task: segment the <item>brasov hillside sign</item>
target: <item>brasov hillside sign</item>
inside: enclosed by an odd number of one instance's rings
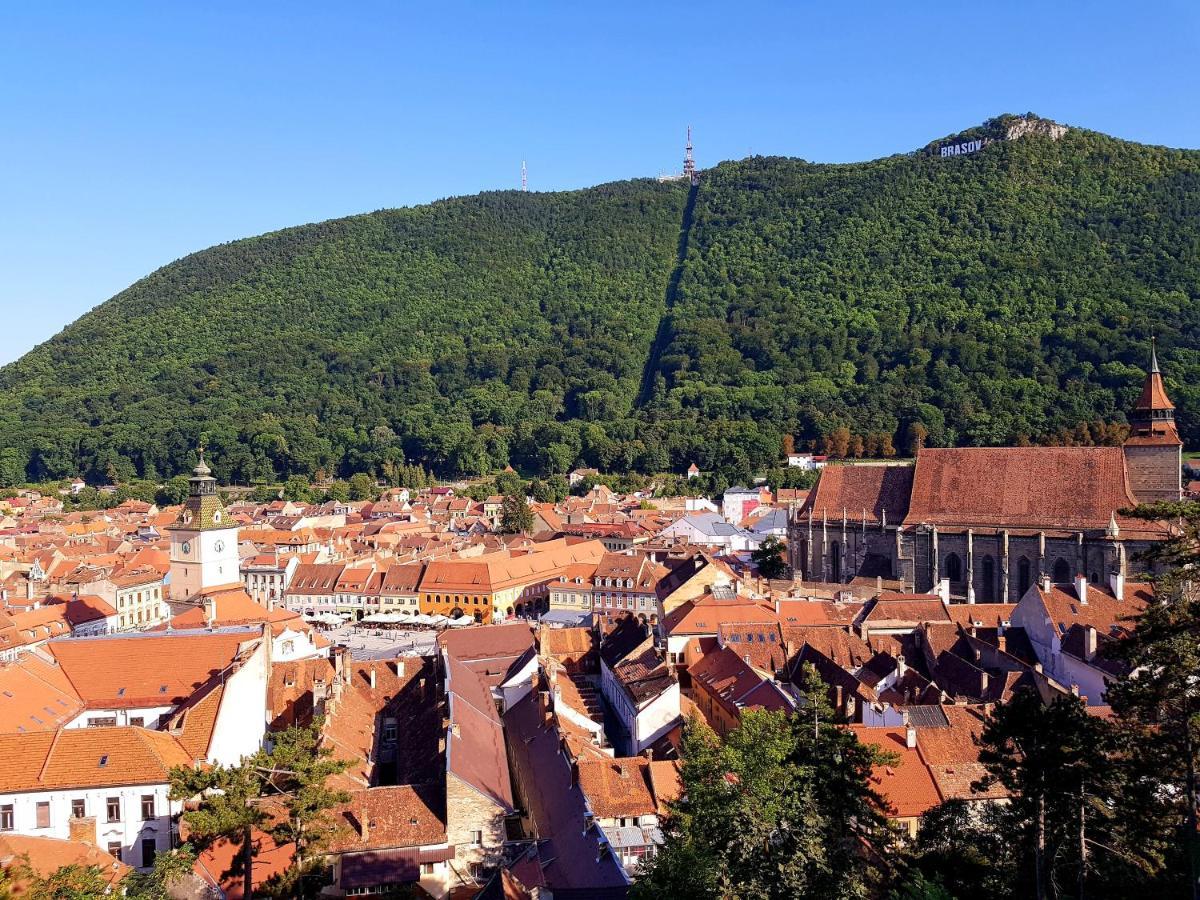
[[[974,153],[981,149],[987,142],[983,139],[975,139],[966,142],[954,144],[944,145],[939,148],[941,157],[946,157],[962,155]]]

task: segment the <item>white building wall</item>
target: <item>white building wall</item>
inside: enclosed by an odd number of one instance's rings
[[[634,740],[633,753],[638,754],[647,748],[677,725],[681,719],[680,704],[680,691],[678,682],[674,682],[671,686],[646,704],[638,711],[635,720],[635,729],[631,732]]]
[[[121,844],[123,862],[138,867],[142,866],[142,840],[154,839],[157,852],[167,852],[171,847],[171,817],[181,811],[181,803],[169,801],[169,784],[148,784],[130,786],[7,793],[0,793],[0,806],[13,805],[14,833],[32,836],[68,839],[73,800],[84,799],[85,815],[96,819],[96,845],[105,850],[115,841]],[[49,828],[37,828],[37,807],[40,802],[49,802]],[[120,799],[120,821],[108,822],[107,802],[111,796]],[[153,795],[155,816],[147,820],[141,819],[143,795]]]
[[[226,681],[211,739],[207,758],[210,763],[232,766],[259,750],[266,729],[267,695],[271,656],[269,640],[262,640],[256,649]],[[263,629],[269,637],[269,629]]]
[[[90,723],[95,719],[115,718],[115,726],[139,725],[151,730],[157,730],[174,709],[171,705],[114,709],[94,708],[84,710],[62,727],[71,728],[93,727]],[[143,720],[139,724],[130,720],[139,717]]]

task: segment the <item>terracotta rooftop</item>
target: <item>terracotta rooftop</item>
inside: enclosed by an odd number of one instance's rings
[[[599,818],[619,818],[658,814],[660,809],[653,792],[650,777],[650,761],[642,756],[599,760],[581,760],[577,765],[579,787],[583,792],[593,813]]]
[[[83,703],[61,668],[33,653],[25,653],[15,662],[0,664],[0,730],[17,732],[52,731],[74,718],[83,708]]]
[[[911,501],[904,525],[926,524],[951,527],[992,526],[1043,527],[1049,529],[1105,529],[1114,511],[1136,505],[1126,483],[1124,452],[1118,447],[924,448],[916,459]]]
[[[128,875],[131,869],[104,850],[84,841],[5,833],[0,835],[0,867],[5,867],[16,858],[25,858],[33,871],[39,876],[46,877],[67,866],[94,867],[100,870],[101,876],[110,886],[115,886]],[[11,885],[13,898],[19,897],[27,892],[19,881]]]
[[[887,803],[889,816],[902,818],[919,817],[942,802],[942,798],[932,776],[917,750],[906,747],[906,729],[852,725],[848,726],[862,743],[874,746],[899,758],[895,762],[875,766],[869,785],[880,794]]]
[[[1092,626],[1103,635],[1115,636],[1133,631],[1135,623],[1131,620],[1137,616],[1154,597],[1153,587],[1149,583],[1126,582],[1122,599],[1117,599],[1109,589],[1087,584],[1087,603],[1081,603],[1074,584],[1053,584],[1047,592],[1040,584],[1034,587],[1060,635],[1066,633],[1073,625]]]
[[[365,850],[421,846],[446,843],[445,792],[439,783],[418,785],[410,784],[362,789],[350,792],[350,801],[330,813],[338,827],[328,845],[330,852],[355,852]]]
[[[606,889],[624,889],[628,882],[619,861],[611,852],[601,852],[598,829],[588,826],[587,809],[583,792],[573,777],[571,767],[565,764],[561,752],[561,739],[553,718],[544,716],[535,690],[513,706],[504,717],[514,768],[514,778],[521,786],[527,812],[540,839],[537,846],[547,893],[575,897],[607,897]]]
[[[237,658],[241,646],[261,638],[258,629],[241,628],[211,632],[204,631],[143,633],[52,641],[46,646],[88,708],[121,708],[177,705],[186,699],[213,675],[227,668]]]
[[[909,510],[910,491],[913,485],[913,468],[907,465],[874,466],[837,465],[826,467],[822,470],[816,486],[809,494],[801,513],[801,517],[807,517],[815,524],[825,519],[829,524],[840,523],[844,512],[848,522],[861,523],[865,514],[868,524],[879,524],[885,515],[888,524],[899,524]]]
[[[193,758],[172,735],[136,727],[110,727],[106,728],[65,728],[57,731],[25,734],[0,734],[0,790],[9,792],[166,783],[171,767],[192,765]]]

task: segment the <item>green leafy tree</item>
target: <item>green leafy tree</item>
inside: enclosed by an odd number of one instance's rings
[[[337,805],[349,802],[348,793],[326,787],[330,776],[344,772],[348,764],[343,760],[334,759],[332,750],[319,744],[319,726],[309,727],[294,727],[271,734],[271,752],[262,754],[257,761],[260,774],[264,781],[264,795],[279,798],[287,812],[287,818],[273,826],[272,834],[278,842],[294,842],[298,861],[302,864],[312,856],[328,835],[328,828],[317,827],[326,821],[325,813]]]
[[[952,799],[927,812],[922,818],[916,841],[911,850],[913,867],[897,876],[902,886],[893,890],[892,900],[901,900],[911,895],[904,893],[906,883],[914,881],[942,890],[950,897],[969,897],[973,900],[1010,900],[1018,890],[1017,873],[1019,846],[1011,840],[1008,811],[1002,806],[988,803],[981,808],[975,801]]]
[[[158,489],[155,498],[156,503],[161,506],[179,505],[185,501],[188,495],[190,487],[188,477],[184,475],[179,475],[170,479]]]
[[[1112,654],[1124,662],[1129,673],[1108,687],[1107,698],[1128,728],[1144,771],[1154,775],[1157,797],[1169,799],[1178,839],[1180,870],[1187,870],[1191,897],[1200,897],[1200,841],[1197,806],[1200,801],[1200,787],[1197,783],[1200,751],[1200,686],[1195,675],[1200,669],[1200,579],[1200,503],[1189,502],[1156,504],[1137,508],[1135,512],[1139,517],[1172,521],[1181,526],[1176,536],[1155,548],[1146,562],[1163,567],[1165,573],[1155,580],[1156,598],[1139,616],[1134,633],[1116,645]]]
[[[347,482],[340,480],[335,480],[329,484],[325,491],[324,500],[331,500],[343,503],[350,501],[351,497],[350,487]]]
[[[201,851],[222,839],[239,846],[238,863],[243,882],[243,897],[253,897],[253,864],[257,849],[253,832],[267,823],[268,817],[262,804],[263,781],[254,765],[246,762],[236,767],[215,766],[205,769],[178,767],[171,771],[171,799],[188,800],[199,797],[201,801],[197,809],[186,811],[183,815],[193,841]]]
[[[205,769],[178,767],[171,771],[171,797],[177,800],[200,798],[199,808],[186,811],[183,817],[200,849],[222,839],[238,844],[244,896],[251,897],[253,862],[257,853],[254,830],[266,831],[279,843],[295,843],[294,881],[302,888],[302,880],[297,877],[305,871],[310,855],[329,831],[318,826],[327,811],[349,799],[345,793],[327,788],[327,777],[345,771],[346,762],[333,759],[329,750],[319,746],[320,719],[308,727],[288,729],[271,735],[271,745],[234,767],[216,766]],[[287,811],[281,819],[267,814],[267,804]]]
[[[883,758],[838,724],[826,697],[827,690],[811,669],[804,676],[805,706],[794,716],[768,711],[746,711],[739,726],[722,741],[697,718],[686,723],[683,742],[682,798],[671,806],[664,824],[665,842],[635,883],[630,896],[637,898],[724,898],[864,897],[877,887],[862,849],[865,841],[886,849],[890,837],[868,780],[872,767]]]
[[[500,532],[510,534],[527,534],[531,532],[534,524],[533,513],[523,495],[517,494],[510,494],[505,496],[502,505],[501,511]]]
[[[351,501],[359,501],[372,499],[376,494],[376,488],[374,480],[367,474],[360,472],[351,476],[349,480],[349,496]]]
[[[311,487],[307,478],[299,475],[295,475],[288,478],[284,485],[281,499],[303,503],[310,503],[313,498]]]
[[[26,479],[26,460],[22,452],[11,447],[0,450],[0,487],[11,487],[24,483]]]
[[[172,851],[155,854],[154,866],[150,872],[133,871],[122,883],[125,897],[131,900],[172,900],[175,888],[183,883],[192,873],[196,855],[190,844],[184,844]]]
[[[785,556],[786,546],[780,538],[774,535],[770,535],[751,553],[751,557],[758,569],[760,576],[766,579],[777,579],[786,577],[788,570]]]
[[[1047,705],[1033,689],[1022,689],[996,708],[985,724],[981,739],[980,761],[989,769],[980,786],[1002,784],[1012,796],[1004,820],[1006,835],[1018,852],[1017,884],[1039,899],[1058,895],[1054,885],[1074,884],[1080,897],[1086,892],[1093,843],[1102,835],[1108,852],[1113,852],[1112,803],[1119,791],[1120,778],[1113,761],[1114,733],[1104,720],[1089,714],[1079,697],[1060,696]]]

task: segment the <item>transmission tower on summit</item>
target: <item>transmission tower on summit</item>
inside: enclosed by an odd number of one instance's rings
[[[696,169],[693,154],[693,146],[691,136],[691,126],[689,125],[687,129],[687,140],[685,148],[685,154],[683,166],[683,175],[694,185],[698,183],[699,179],[699,175]]]
[[[526,193],[528,189],[527,178],[527,170],[525,161],[523,159],[521,169],[521,190]]]

